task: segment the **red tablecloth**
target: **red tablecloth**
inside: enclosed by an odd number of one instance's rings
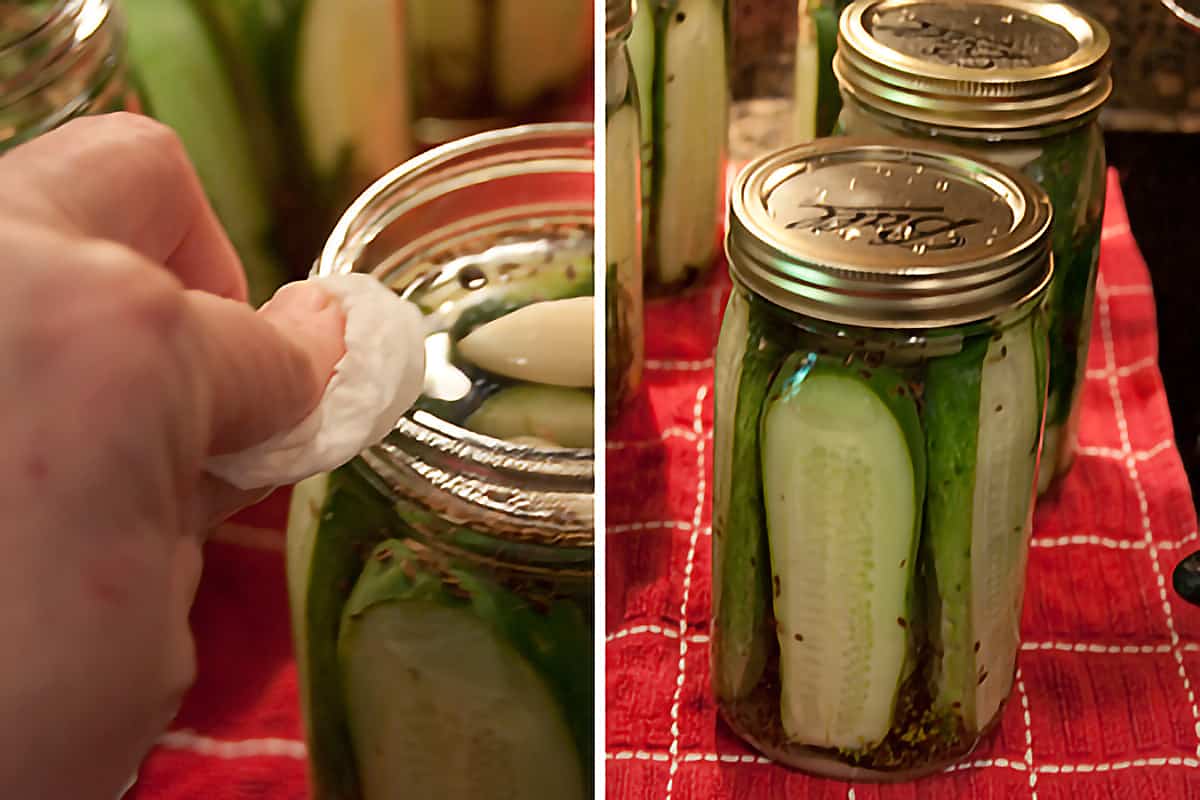
[[[720,274],[702,292],[649,306],[646,384],[632,409],[611,432],[607,458],[607,797],[628,800],[843,798],[851,800],[950,800],[985,798],[1181,800],[1200,797],[1200,611],[1181,602],[1170,589],[1170,573],[1179,558],[1196,547],[1196,519],[1156,363],[1155,309],[1147,270],[1131,235],[1115,175],[1110,177],[1098,295],[1081,430],[1082,455],[1057,496],[1041,502],[1036,519],[1016,690],[999,730],[954,772],[904,785],[879,786],[814,779],[772,764],[742,744],[717,717],[709,687],[708,644],[710,595],[711,356],[729,279]]]

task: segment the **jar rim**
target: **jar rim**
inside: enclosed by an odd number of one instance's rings
[[[855,0],[841,15],[834,71],[842,90],[866,105],[902,118],[960,129],[992,132],[1061,126],[1099,111],[1112,92],[1110,37],[1104,26],[1093,17],[1064,3],[1027,0],[983,0],[962,4],[941,5],[925,0]],[[917,17],[917,9],[928,5],[944,15],[977,13],[968,31],[954,26],[962,20],[934,22]],[[892,26],[890,42],[876,35],[875,27],[886,13],[916,27]],[[996,26],[996,14],[1010,26],[1015,17],[1034,33],[1017,38]],[[1003,59],[982,56],[978,53],[1004,53]],[[925,38],[923,50],[909,41]]]
[[[408,411],[385,441],[363,452],[362,461],[392,488],[418,500],[455,524],[483,526],[500,536],[558,546],[591,548],[594,540],[594,451],[590,449],[555,449],[516,444],[471,431],[428,412],[417,409]],[[391,223],[419,204],[444,192],[483,184],[495,177],[522,174],[521,170],[577,172],[594,170],[594,130],[589,123],[562,122],[531,124],[481,133],[445,144],[408,160],[378,179],[351,204],[334,228],[311,272],[314,276],[351,272],[367,246]],[[401,248],[415,255],[430,244],[420,237]],[[371,271],[393,269],[398,258],[374,267]]]

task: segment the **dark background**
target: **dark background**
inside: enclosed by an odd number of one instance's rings
[[[1179,448],[1189,477],[1194,497],[1200,496],[1200,380],[1197,376],[1200,358],[1200,212],[1200,134],[1120,133],[1106,133],[1107,152],[1110,165],[1117,168],[1128,208],[1132,230],[1150,270],[1158,312],[1161,367]]]

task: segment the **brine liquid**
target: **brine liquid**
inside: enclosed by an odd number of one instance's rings
[[[405,274],[413,277],[396,289],[423,309],[427,320],[425,386],[416,405],[454,424],[462,424],[491,394],[519,382],[486,371],[458,356],[454,344],[478,326],[532,303],[593,294],[593,229],[589,223],[546,223],[500,234],[480,234],[454,241],[430,255],[427,266]]]

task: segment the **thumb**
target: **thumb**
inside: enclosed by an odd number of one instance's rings
[[[208,455],[217,455],[250,447],[296,425],[315,408],[336,365],[344,353],[345,316],[336,300],[310,284],[300,282],[287,285],[256,313],[244,305],[201,293],[190,298],[194,314],[201,327],[200,341],[205,342],[202,379],[213,388],[211,408],[212,431]],[[271,490],[243,491],[207,473],[201,475],[192,509],[194,530],[201,531],[214,527],[234,512],[261,500]]]
[[[210,393],[208,456],[244,450],[296,425],[316,407],[339,359],[344,355],[345,316],[337,300],[309,283],[299,282],[284,287],[257,313],[244,304],[200,292],[190,293],[189,299],[198,325],[199,361],[194,363]]]

